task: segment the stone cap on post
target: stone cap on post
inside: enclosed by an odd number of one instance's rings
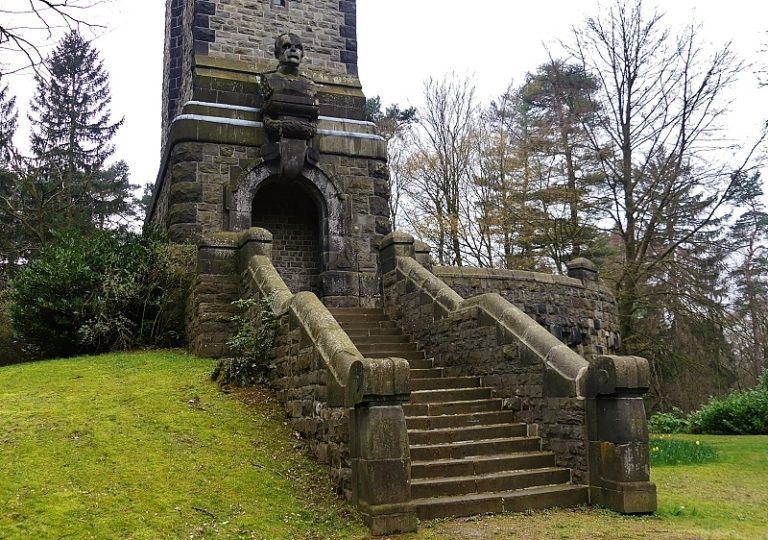
[[[598,282],[598,267],[590,260],[583,257],[579,257],[566,263],[568,270],[567,276],[581,280],[584,282]]]
[[[412,235],[399,231],[394,231],[382,239],[379,246],[380,253],[381,269],[383,275],[396,269],[397,263],[397,257],[402,257],[415,258],[416,254],[415,241]]]
[[[251,258],[256,255],[264,256],[272,261],[272,246],[273,236],[271,232],[265,229],[254,227],[240,233],[238,238],[239,258],[239,268],[241,272],[247,268]]]
[[[642,395],[648,391],[650,384],[650,368],[647,359],[636,356],[616,356],[604,355],[598,357],[589,367],[589,374],[587,388],[588,396],[592,397],[600,395],[629,394]]]

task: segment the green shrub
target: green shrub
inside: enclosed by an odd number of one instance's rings
[[[100,352],[146,345],[178,343],[182,334],[183,320],[170,305],[178,300],[178,292],[188,286],[191,278],[180,279],[177,274],[191,275],[188,261],[182,262],[166,255],[168,248],[153,230],[140,234],[128,232],[96,231],[87,237],[76,233],[60,233],[53,244],[37,259],[31,262],[12,282],[13,307],[11,312],[18,335],[22,340],[36,348],[41,356],[48,357]]]
[[[252,299],[239,300],[233,303],[240,308],[241,313],[231,318],[237,325],[238,331],[227,343],[234,356],[221,360],[212,374],[212,380],[216,381],[222,386],[247,386],[263,381],[268,372],[271,360],[277,325],[277,319],[272,310],[270,301],[266,298],[262,298],[260,302]]]
[[[649,439],[650,457],[651,466],[697,464],[711,462],[717,460],[717,452],[715,448],[697,440],[695,442],[679,440],[663,438],[653,438]]]
[[[648,421],[649,429],[651,433],[669,434],[682,432],[686,430],[687,424],[681,409],[673,407],[671,411],[666,413],[657,413],[651,416]]]
[[[734,392],[720,399],[712,398],[691,420],[691,430],[696,432],[705,433],[731,435],[763,435],[768,434],[768,392],[759,387],[753,390]]]
[[[764,368],[757,385],[755,389],[764,392],[768,392],[768,368]]]
[[[22,362],[28,358],[16,334],[11,316],[11,302],[9,289],[2,289],[0,292],[0,366]]]

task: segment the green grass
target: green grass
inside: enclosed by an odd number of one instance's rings
[[[155,352],[57,360],[0,368],[0,537],[4,539],[83,538],[191,538],[343,538],[364,536],[365,530],[356,519],[349,519],[349,506],[335,498],[325,472],[304,455],[284,422],[284,414],[267,393],[255,391],[239,396],[221,394],[207,378],[215,363],[176,352]]]
[[[702,443],[699,438],[693,441],[674,439],[670,436],[659,435],[652,436],[649,442],[650,450],[650,461],[652,466],[684,465],[706,463],[716,461],[717,457],[717,450],[712,446],[706,443]]]
[[[283,411],[268,392],[257,389],[226,395],[207,380],[214,364],[176,352],[155,352],[57,360],[0,368],[0,534],[1,540],[63,538],[146,539],[364,539],[369,535],[350,506],[336,498],[328,482],[326,471],[308,459],[286,424]],[[597,508],[580,508],[440,521],[424,524],[419,532],[397,540],[562,539],[768,539],[768,436],[671,435],[663,440],[715,448],[716,462],[652,467],[652,479],[658,485],[659,511],[653,516],[623,516]]]

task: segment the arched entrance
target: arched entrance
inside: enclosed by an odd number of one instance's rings
[[[267,229],[273,234],[272,255],[273,263],[291,292],[311,291],[319,295],[321,287],[320,278],[321,271],[322,233],[320,226],[323,221],[323,214],[320,201],[309,192],[309,188],[294,182],[288,183],[276,180],[265,182],[254,195],[251,214],[251,226]]]

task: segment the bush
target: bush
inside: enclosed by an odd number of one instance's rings
[[[190,262],[181,257],[177,260],[167,254],[170,249],[154,231],[148,231],[142,234],[108,231],[97,231],[86,237],[76,233],[60,233],[53,244],[37,259],[31,262],[12,282],[13,307],[11,313],[19,337],[36,348],[41,356],[48,357],[100,352],[139,346],[178,342],[183,330],[183,319],[172,304],[179,303],[179,291],[185,290],[191,280]]]
[[[237,324],[238,331],[227,343],[234,356],[220,361],[212,374],[212,380],[218,382],[220,386],[247,386],[263,381],[268,372],[272,354],[277,326],[277,319],[272,310],[270,301],[263,297],[259,303],[253,299],[239,300],[233,303],[240,308],[241,313],[231,319]]]
[[[11,302],[9,289],[0,290],[0,366],[22,362],[28,358],[16,335],[11,316]]]
[[[687,422],[684,418],[682,410],[674,406],[671,412],[665,413],[657,413],[651,416],[648,422],[650,433],[666,434],[677,433],[685,431],[687,426]]]
[[[750,391],[734,392],[721,399],[712,398],[707,404],[690,419],[691,430],[700,433],[739,435],[751,434],[756,435],[763,435],[768,434],[768,392],[759,387]]]

